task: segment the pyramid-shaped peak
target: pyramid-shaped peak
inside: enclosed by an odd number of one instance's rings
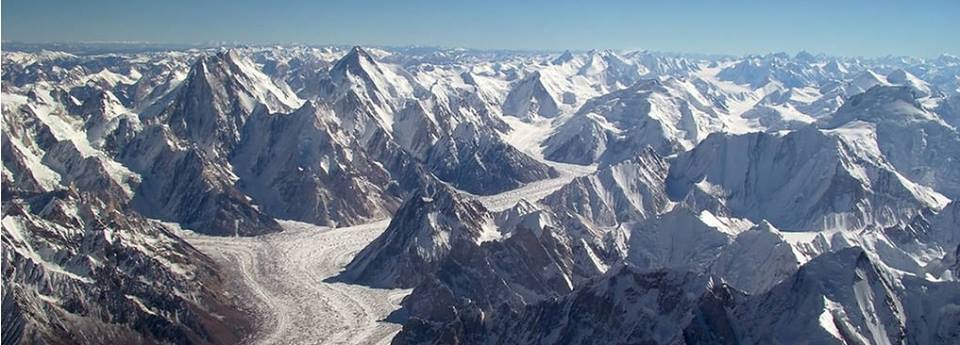
[[[372,74],[376,73],[380,73],[378,64],[368,52],[359,46],[355,46],[335,64],[331,70],[331,74],[336,75],[341,75],[348,72],[354,75],[367,77]]]
[[[810,62],[816,61],[816,56],[811,53],[804,50],[800,50],[793,58],[801,61]]]
[[[562,54],[555,58],[552,62],[554,65],[558,65],[566,63],[571,61],[575,58],[571,51],[567,50],[565,50]]]
[[[375,61],[371,55],[365,50],[359,46],[354,46],[339,62],[352,63],[357,63],[363,61],[371,63],[375,63]]]
[[[845,65],[837,59],[833,59],[825,65],[825,70],[826,70],[832,73],[844,74],[849,73]]]

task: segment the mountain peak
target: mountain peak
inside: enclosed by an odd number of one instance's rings
[[[404,287],[414,286],[436,269],[442,260],[457,243],[475,243],[489,231],[497,231],[487,227],[494,222],[488,211],[477,201],[465,200],[455,192],[443,187],[431,191],[419,190],[408,198],[398,209],[386,230],[358,254],[347,267],[346,276],[350,279],[367,283],[377,286]]]
[[[837,59],[833,59],[826,64],[824,68],[827,72],[840,75],[841,76],[847,74],[849,72],[845,65]]]
[[[921,97],[931,96],[933,92],[930,86],[925,82],[916,76],[901,68],[892,72],[886,76],[886,80],[891,84],[903,86],[907,86],[915,90]]]
[[[852,97],[837,111],[832,120],[833,125],[838,126],[850,121],[836,122],[843,120],[848,120],[852,116],[858,119],[870,122],[876,122],[882,120],[890,120],[916,118],[928,118],[924,114],[923,108],[918,99],[918,94],[914,88],[907,86],[894,86],[878,85]]]
[[[333,70],[350,69],[352,73],[357,68],[365,68],[368,66],[377,66],[376,62],[370,54],[360,46],[355,46],[334,65]]]
[[[560,55],[552,60],[552,64],[557,65],[561,65],[565,63],[567,63],[571,61],[575,58],[571,51],[567,50],[566,50]]]

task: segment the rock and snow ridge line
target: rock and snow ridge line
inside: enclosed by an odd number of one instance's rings
[[[575,120],[584,126],[566,127],[562,142],[593,147],[606,167],[654,140],[668,158],[695,145],[714,132],[770,132],[774,138],[813,124],[837,135],[855,136],[841,157],[850,179],[836,187],[858,187],[851,193],[830,193],[839,196],[882,191],[876,188],[904,178],[955,198],[956,194],[956,124],[956,59],[859,61],[802,55],[687,60],[640,53],[595,52],[545,57],[510,55],[493,58],[443,51],[434,55],[399,51],[296,49],[237,49],[201,65],[190,63],[204,52],[193,52],[82,57],[52,54],[34,59],[4,55],[4,94],[4,141],[14,143],[15,161],[4,151],[4,186],[12,179],[18,188],[48,190],[75,183],[82,191],[101,189],[112,191],[108,202],[124,204],[141,181],[157,194],[165,189],[140,163],[160,163],[151,167],[170,182],[198,179],[200,183],[181,184],[182,191],[217,191],[220,195],[185,193],[166,206],[200,220],[234,211],[216,222],[223,234],[254,233],[269,228],[271,221],[257,227],[255,214],[266,210],[350,216],[350,225],[384,217],[383,213],[353,213],[340,204],[347,197],[361,205],[381,200],[374,191],[368,199],[346,191],[318,192],[315,199],[293,199],[305,191],[302,182],[316,181],[330,171],[351,176],[387,170],[391,176],[343,189],[381,187],[397,192],[390,179],[410,184],[411,175],[401,175],[404,160],[427,160],[452,183],[477,188],[502,179],[502,163],[522,167],[532,162],[512,149],[542,162],[542,139]],[[305,139],[283,148],[244,145],[252,152],[264,153],[248,169],[254,173],[240,176],[229,166],[249,162],[227,161],[232,139],[197,150],[188,129],[204,127],[209,119],[236,126],[248,120],[255,103],[291,99],[270,94],[286,93],[285,83],[299,98],[313,103],[326,96],[334,97],[329,124],[313,123],[315,130],[340,139],[357,139],[359,145],[342,141],[324,152]],[[864,245],[895,270],[923,276],[928,271],[933,279],[953,279],[934,265],[942,258],[944,267],[953,267],[938,243],[954,241],[933,230],[942,216],[921,212],[907,226],[870,231],[868,242],[839,231],[814,235],[781,232],[781,237],[818,237],[792,248],[802,260],[851,244]],[[712,209],[671,215],[700,229],[722,228],[726,207],[743,214],[726,189],[736,189],[737,183],[721,183],[738,170],[716,168],[689,199]],[[497,211],[524,199],[538,199],[575,173],[529,184],[516,191],[484,197],[467,196]],[[162,111],[184,83],[196,84],[178,102],[197,105],[191,113],[173,118],[199,121],[199,125],[165,130]],[[260,196],[246,197],[244,188],[288,191],[278,199],[292,199],[306,209],[294,210],[281,203],[264,207]],[[523,224],[537,228],[559,225],[529,202],[525,211],[541,212]],[[892,164],[901,175],[877,174],[863,167],[864,154],[879,165]],[[38,114],[7,107],[10,94],[34,109],[57,109]],[[156,310],[148,299],[131,299],[134,309]],[[631,189],[617,174],[608,188]],[[658,239],[668,248],[675,236],[660,230]],[[364,160],[359,153],[396,152]],[[237,137],[239,127],[229,127],[223,138]],[[252,186],[255,175],[274,185]],[[779,219],[778,225],[802,224],[802,220]],[[278,320],[283,329],[296,328],[292,320]],[[457,148],[437,151],[428,148],[453,143]],[[272,174],[256,175],[266,167],[282,167]],[[262,121],[262,127],[278,127],[281,121]],[[289,132],[280,127],[267,143]],[[136,164],[129,174],[113,168]],[[858,204],[868,208],[885,202],[876,200]],[[776,239],[772,232],[759,234],[760,240]],[[609,204],[642,201],[632,196]],[[340,61],[344,75],[329,70]],[[627,238],[612,238],[613,245],[628,243]],[[870,125],[842,124],[853,118]],[[261,118],[283,117],[265,110]],[[130,142],[146,131],[154,136]],[[918,240],[919,247],[896,242]],[[600,191],[603,198],[622,195]],[[499,145],[498,136],[514,147]],[[510,190],[520,183],[500,184]],[[283,165],[260,158],[275,157]],[[948,200],[933,196],[935,205]],[[455,140],[440,139],[452,132]],[[335,78],[331,85],[317,81]],[[657,251],[647,252],[655,262]],[[580,156],[572,149],[565,156]],[[201,73],[188,73],[192,65]]]

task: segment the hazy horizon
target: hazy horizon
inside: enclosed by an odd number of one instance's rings
[[[251,1],[207,1],[198,3],[182,0],[155,2],[37,0],[29,2],[4,2],[2,10],[3,42],[45,43],[126,42],[165,45],[200,45],[211,42],[240,43],[250,45],[288,44],[399,47],[412,46],[462,48],[481,50],[549,51],[603,49],[715,55],[740,55],[806,51],[816,54],[857,57],[908,56],[929,57],[960,54],[960,42],[948,39],[949,33],[960,32],[960,1],[935,0],[920,4],[898,1],[851,1],[838,4],[819,0],[790,4],[741,1],[719,4],[701,0],[678,3],[641,3],[626,1],[602,1],[587,3],[568,1],[533,1],[518,3],[499,1],[449,3],[436,0],[396,2],[360,1],[346,3],[322,1],[314,2],[294,0],[266,3]]]

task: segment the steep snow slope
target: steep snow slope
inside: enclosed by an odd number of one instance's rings
[[[675,153],[691,147],[712,132],[720,131],[724,126],[719,114],[691,83],[677,79],[653,79],[641,81],[626,89],[591,99],[585,104],[545,142],[544,154],[547,159],[576,164],[588,164],[594,162],[613,163],[626,158],[648,146],[652,147],[659,153],[665,155]]]
[[[818,124],[821,128],[835,128],[849,125],[859,121],[873,124],[876,145],[886,158],[905,176],[916,182],[933,188],[952,198],[960,197],[960,159],[956,158],[960,148],[960,133],[936,114],[926,109],[920,102],[914,89],[904,86],[877,87],[852,98],[831,117],[822,119]]]
[[[668,167],[667,162],[649,147],[634,158],[600,169],[597,173],[577,178],[546,197],[542,202],[558,213],[568,212],[601,227],[612,227],[624,222],[641,220],[665,212],[671,205],[665,190]]]
[[[248,193],[268,213],[275,217],[327,225],[364,223],[389,217],[399,203],[399,197],[389,171],[366,155],[359,143],[338,128],[331,110],[322,105],[309,101],[302,107],[291,114],[268,114],[264,112],[255,113],[245,125],[243,138],[231,160],[239,178],[240,189]]]
[[[204,148],[212,148],[214,152],[231,149],[240,139],[240,131],[256,106],[261,103],[274,112],[287,111],[299,107],[301,102],[285,84],[277,84],[264,74],[247,58],[234,49],[214,55],[204,56],[195,62],[185,80],[176,92],[176,99],[158,116],[169,125],[173,133]]]
[[[886,226],[905,221],[922,209],[943,207],[946,200],[942,195],[906,179],[885,160],[868,136],[821,131],[811,127],[783,135],[759,133],[743,135],[713,134],[691,151],[680,154],[670,168],[668,190],[673,201],[693,197],[700,204],[709,204],[708,200],[695,195],[699,193],[718,199],[736,216],[758,221],[766,219],[779,228],[800,230],[807,229],[859,229],[871,224]]]

